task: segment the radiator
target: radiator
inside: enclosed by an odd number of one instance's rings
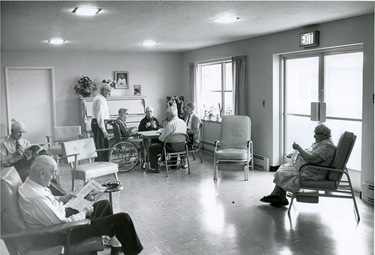
[[[270,171],[268,170],[270,170],[269,159],[270,158],[260,155],[255,154],[253,155],[254,161],[254,168],[258,170]]]
[[[372,183],[362,182],[361,192],[361,196],[360,196],[363,201],[367,203],[374,203],[374,184]]]

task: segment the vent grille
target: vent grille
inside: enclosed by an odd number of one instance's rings
[[[254,154],[253,156],[254,160],[254,168],[258,170],[260,170],[269,171],[270,169],[269,162],[269,158],[261,155]]]
[[[365,202],[373,204],[374,202],[374,184],[372,183],[362,182],[362,188],[361,195],[361,199]]]

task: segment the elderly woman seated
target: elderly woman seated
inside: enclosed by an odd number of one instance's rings
[[[327,172],[310,168],[308,168],[302,172],[299,172],[300,167],[306,164],[311,164],[323,166],[330,166],[334,158],[336,148],[331,140],[331,130],[323,124],[321,124],[315,127],[314,133],[315,143],[312,144],[310,148],[303,150],[297,143],[293,143],[292,148],[300,153],[299,154],[294,162],[281,165],[274,175],[274,183],[276,184],[271,194],[260,199],[261,202],[269,203],[274,206],[284,206],[289,204],[289,203],[286,197],[286,192],[297,192],[300,188],[300,180],[323,180],[327,178]]]

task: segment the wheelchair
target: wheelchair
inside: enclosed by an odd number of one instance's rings
[[[107,123],[112,126],[113,130],[114,138],[110,139],[109,141],[112,145],[109,147],[113,149],[109,153],[109,162],[117,163],[119,167],[118,172],[126,172],[132,170],[136,165],[141,164],[143,167],[142,146],[142,140],[137,136],[125,137],[121,136],[121,132],[119,126],[113,120]]]

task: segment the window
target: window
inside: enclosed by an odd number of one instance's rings
[[[218,116],[228,115],[233,114],[234,109],[233,98],[232,66],[232,61],[230,59],[219,62],[199,64],[198,68],[197,99],[197,111],[201,118],[216,120]]]
[[[326,52],[324,51],[309,55],[301,56],[289,55],[284,58],[284,111],[283,115],[284,127],[284,151],[286,155],[291,152],[291,145],[295,140],[303,147],[307,148],[311,143],[312,136],[311,131],[319,123],[315,121],[311,121],[311,102],[324,102],[326,106],[325,118],[324,122],[332,131],[332,139],[336,145],[341,134],[345,131],[353,132],[357,137],[355,144],[347,165],[348,168],[361,171],[362,145],[362,109],[363,101],[362,97],[363,89],[363,52],[356,50],[340,50]]]

